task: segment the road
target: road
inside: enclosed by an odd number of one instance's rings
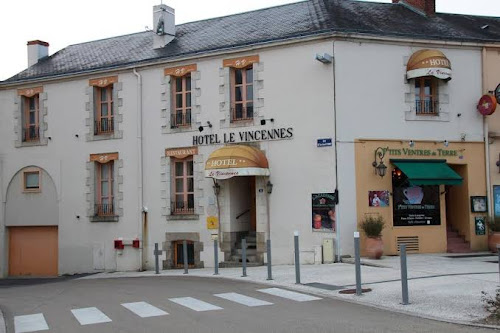
[[[388,332],[428,332],[479,333],[492,331],[422,319],[328,298],[320,298],[302,293],[290,293],[285,289],[238,281],[195,277],[144,277],[136,278],[73,280],[64,280],[40,284],[0,287],[0,304],[5,313],[9,332],[28,332],[33,331],[69,333],[74,332],[94,332],[98,333],[117,332],[215,332],[219,333],[282,332],[334,332],[339,333]]]

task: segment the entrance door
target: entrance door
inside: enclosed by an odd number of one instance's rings
[[[58,228],[55,226],[45,226],[41,227],[9,227],[9,276],[58,276]]]

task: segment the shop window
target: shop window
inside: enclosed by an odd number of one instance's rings
[[[239,121],[252,120],[253,118],[254,103],[253,92],[253,65],[242,68],[231,68],[231,122]]]
[[[434,77],[420,77],[415,79],[415,99],[416,115],[439,115],[438,90],[438,79]]]
[[[22,142],[35,142],[40,140],[39,123],[40,114],[39,109],[39,94],[36,94],[32,96],[22,96],[23,110],[23,114],[22,121],[23,125],[22,130]]]
[[[173,252],[174,258],[174,267],[179,268],[183,268],[184,266],[184,259],[183,242],[182,240],[178,240],[173,242],[174,254]],[[195,266],[194,245],[195,244],[191,241],[187,241],[187,249],[188,265],[191,269]]]
[[[191,96],[191,74],[187,74],[181,77],[172,77],[172,82],[171,86],[172,90],[172,103],[171,124],[171,128],[186,127],[191,126],[191,112],[192,108],[191,103],[192,101]]]
[[[194,174],[193,169],[194,165],[192,156],[183,159],[171,158],[172,172],[171,171],[172,178],[171,213],[172,215],[189,214],[194,214]]]
[[[113,100],[113,84],[103,87],[94,86],[95,92],[95,98],[94,121],[94,135],[112,134],[114,131],[114,123]]]
[[[115,216],[114,201],[114,189],[113,191],[114,184],[114,161],[110,161],[106,163],[100,163],[96,162],[96,196],[95,211],[94,209],[95,216]]]
[[[28,170],[30,171],[25,171],[23,177],[23,184],[24,192],[40,192],[41,188],[40,181],[40,171],[38,170]]]

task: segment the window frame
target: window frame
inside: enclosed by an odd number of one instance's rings
[[[192,123],[192,111],[193,107],[192,102],[192,82],[191,71],[182,76],[172,76],[170,80],[174,83],[171,83],[172,113],[171,111],[171,128],[190,127]],[[177,97],[179,94],[181,97],[181,101],[182,105],[179,107],[177,104]],[[181,87],[180,91],[177,91],[178,84],[178,80],[181,80]],[[178,114],[181,113],[181,120],[182,121],[178,122]],[[189,82],[189,91],[187,88],[187,82]],[[191,105],[187,106],[188,99],[190,104]]]
[[[94,162],[96,165],[96,195],[94,215],[99,217],[104,216],[115,216],[114,193],[114,159],[105,163]],[[104,181],[108,181],[108,190],[105,196],[103,196],[102,189],[102,184]],[[108,166],[108,176],[106,180],[103,180],[102,174],[103,172],[103,166]],[[103,203],[103,198],[107,199],[109,203],[107,205],[111,205],[111,209],[102,209]]]
[[[253,121],[254,117],[254,72],[253,63],[249,65],[241,68],[231,67],[230,76],[230,87],[231,109],[230,122],[238,122]],[[237,103],[242,105],[241,113],[242,111],[242,117],[236,117],[237,112],[236,107]],[[241,84],[236,84],[236,75],[237,71],[241,71]],[[236,101],[236,92],[237,88],[241,88],[241,101]],[[247,92],[248,86],[252,86],[252,98],[248,100]],[[252,78],[251,82],[247,82],[248,70],[252,70]],[[251,116],[249,116],[248,108],[248,104],[251,104],[252,106]]]
[[[22,142],[40,142],[40,131],[39,133],[40,125],[40,97],[39,92],[31,96],[23,96],[23,123],[22,130],[23,128]],[[31,128],[35,131],[33,137],[30,136]],[[34,113],[34,123],[31,122],[31,114]],[[35,102],[34,103],[34,109],[31,108],[31,101]]]
[[[40,169],[27,169],[23,171],[23,192],[26,193],[40,193],[41,191],[41,174]],[[38,186],[36,187],[28,187],[27,184],[27,176],[30,174],[37,174],[38,176]]]
[[[416,115],[423,116],[439,116],[438,85],[438,79],[432,76],[424,76],[422,77],[418,77],[414,79],[415,99],[415,107]],[[430,94],[425,94],[426,81],[430,81]],[[430,101],[429,107],[425,105],[426,101]],[[420,91],[417,95],[417,84],[419,84],[418,90]]]
[[[113,83],[111,83],[103,87],[99,86],[94,86],[95,97],[94,118],[94,135],[107,135],[114,134],[114,101],[113,97],[114,89]],[[104,117],[102,114],[103,105],[107,105],[108,110],[108,114]],[[103,119],[107,122],[106,129],[103,130],[102,123]],[[102,100],[104,90],[106,93],[106,100]]]
[[[171,157],[171,180],[172,184],[171,189],[171,215],[195,215],[195,198],[194,191],[195,187],[194,166],[194,160],[192,155],[191,155],[182,159]],[[182,163],[183,170],[182,175],[178,176],[176,173],[176,163]],[[183,200],[183,204],[182,208],[177,208],[177,196],[182,194]],[[183,188],[180,190],[177,189],[177,179],[182,179]],[[192,174],[188,176],[188,163],[192,163]],[[188,185],[189,183],[189,179],[192,179],[193,186],[192,191],[189,191]],[[192,195],[192,207],[189,207],[189,195]]]

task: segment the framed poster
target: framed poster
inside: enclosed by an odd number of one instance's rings
[[[319,193],[317,194],[312,194],[312,226],[313,230],[321,231],[319,230],[328,231],[335,231],[335,224],[336,218],[335,205],[336,199],[334,193]]]
[[[394,226],[413,226],[436,225],[440,225],[440,197],[439,186],[431,185],[412,186],[407,183],[401,183],[401,185],[393,187],[393,220]]]
[[[369,206],[372,207],[388,207],[389,205],[389,191],[369,191],[368,200],[369,198]]]
[[[500,187],[499,185],[495,185],[493,186],[494,210],[494,217],[496,218],[500,218]]]
[[[475,219],[475,234],[478,235],[485,235],[486,227],[486,217],[484,216],[476,216]]]
[[[486,196],[471,196],[471,212],[487,212],[487,201]]]

